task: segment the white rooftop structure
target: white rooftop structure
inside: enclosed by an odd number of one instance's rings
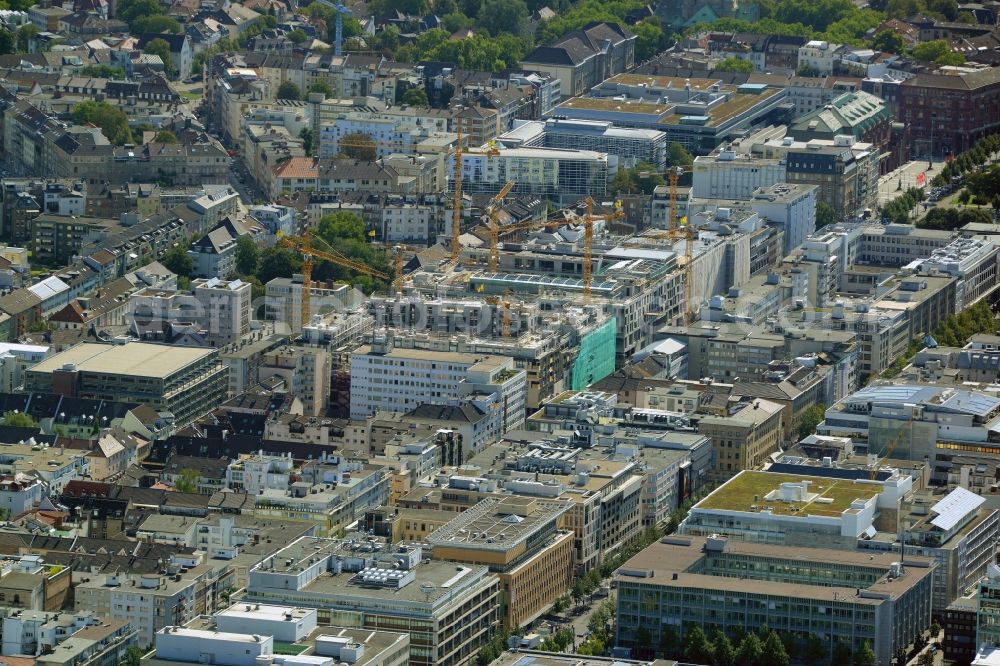
[[[938,515],[931,520],[932,524],[941,529],[946,531],[951,529],[970,513],[976,511],[985,502],[984,498],[961,487],[957,487],[944,498],[931,507],[931,511]]]

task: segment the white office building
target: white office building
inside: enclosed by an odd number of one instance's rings
[[[484,194],[495,195],[509,180],[515,183],[513,193],[517,195],[535,195],[545,197],[561,204],[572,204],[588,196],[603,197],[607,192],[608,183],[613,179],[618,167],[618,158],[603,152],[547,148],[515,148],[500,151],[498,155],[465,154],[462,159],[463,191],[472,194]],[[454,188],[454,157],[450,157],[448,170],[449,189]]]
[[[658,130],[617,127],[608,121],[552,118],[544,121],[515,121],[513,129],[497,138],[497,143],[509,148],[536,147],[604,152],[617,157],[620,168],[632,168],[642,161],[651,164],[659,171],[664,171],[667,163],[667,135]]]
[[[748,154],[737,154],[733,149],[727,149],[713,155],[696,157],[693,166],[692,196],[704,198],[735,199],[750,199],[756,190],[772,186],[786,181],[786,169],[784,160],[759,158]]]
[[[287,643],[294,643],[308,636],[317,627],[317,609],[261,604],[249,604],[239,603],[215,614],[215,620],[219,631],[240,634],[256,634],[270,636],[279,641]]]
[[[494,418],[495,433],[499,435],[524,426],[527,383],[525,370],[515,369],[513,358],[467,353],[440,352],[397,348],[377,339],[372,346],[360,346],[351,356],[351,391],[350,414],[352,419],[362,420],[378,412],[408,412],[422,404],[454,405],[464,401],[472,403]]]

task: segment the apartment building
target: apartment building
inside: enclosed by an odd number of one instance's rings
[[[373,143],[376,157],[381,158],[393,153],[406,154],[418,154],[426,152],[447,152],[457,144],[457,134],[438,130],[420,125],[415,121],[401,123],[399,117],[389,117],[377,113],[347,112],[333,119],[325,120],[319,130],[319,158],[333,158],[345,152],[351,139],[360,136],[365,136]]]
[[[120,221],[112,219],[65,217],[56,215],[42,214],[30,220],[31,240],[34,259],[62,264],[68,263],[72,256],[87,242],[102,238],[119,227]]]
[[[226,217],[206,234],[193,243],[187,253],[192,260],[192,274],[202,278],[229,279],[236,271],[236,257],[238,240],[243,236],[247,236],[256,243],[265,235],[266,229],[251,218],[240,220],[230,217]]]
[[[496,436],[523,426],[526,394],[526,372],[515,368],[513,358],[467,353],[425,351],[414,349],[395,348],[383,339],[357,349],[351,356],[351,419],[364,419],[380,411],[391,412],[410,411],[422,403],[445,404],[466,400],[496,415],[495,427]]]
[[[304,413],[310,416],[324,415],[329,402],[330,390],[330,359],[324,350],[318,348],[285,346],[281,348],[265,352],[262,356],[257,371],[259,381],[275,378],[280,378],[290,392],[302,401]]]
[[[95,574],[87,581],[80,582],[75,589],[75,607],[78,611],[89,610],[103,617],[130,622],[138,633],[138,643],[142,645],[152,645],[156,633],[167,626],[182,625],[194,618],[199,612],[199,596],[204,610],[211,612],[214,608],[214,591],[210,595],[210,568],[206,565],[200,565],[182,574],[167,576],[160,574]],[[210,600],[205,607],[205,598]]]
[[[617,167],[607,154],[589,150],[573,150],[550,148],[514,148],[501,151],[497,156],[466,154],[462,157],[462,190],[471,194],[496,195],[508,180],[515,183],[512,192],[517,195],[535,195],[566,204],[574,203],[588,196],[603,197],[607,192],[608,183],[614,178]],[[448,167],[449,189],[454,188],[454,155],[449,158],[452,166]]]
[[[280,324],[291,333],[298,333],[306,326],[321,326],[320,322],[302,322],[303,284],[303,275],[295,274],[290,278],[274,278],[265,285],[264,320]],[[316,318],[325,314],[342,312],[350,308],[353,303],[352,289],[347,285],[336,283],[311,282],[309,292],[310,313]]]
[[[499,622],[500,580],[483,565],[423,560],[420,546],[401,546],[390,548],[379,542],[379,549],[358,542],[303,537],[290,544],[250,571],[246,601],[318,608],[318,623],[341,623],[368,629],[392,628],[410,634],[410,663],[419,666],[466,666],[474,663],[478,650],[492,635]]]
[[[726,415],[702,417],[698,422],[698,433],[711,438],[715,450],[716,472],[721,478],[742,470],[756,469],[779,449],[783,439],[782,406],[766,400],[753,399],[728,408]]]
[[[153,288],[143,289],[130,296],[128,320],[140,337],[148,340],[173,339],[164,333],[170,325],[193,326],[200,341],[213,346],[221,346],[238,341],[250,331],[251,284],[237,280],[226,282],[216,278],[207,279],[199,278],[192,283],[191,292]]]
[[[534,621],[572,586],[574,567],[573,532],[560,528],[561,518],[570,506],[562,502],[507,497],[485,499],[442,526],[426,537],[433,550],[434,559],[463,563],[486,564],[500,579],[504,624],[509,627],[525,626]]]
[[[829,75],[833,73],[834,62],[839,59],[837,54],[843,45],[835,44],[821,40],[811,40],[799,48],[798,55],[797,69],[807,68],[815,71],[820,75]]]
[[[140,342],[115,345],[85,342],[48,358],[25,372],[25,390],[60,394],[75,397],[142,403],[162,412],[170,412],[178,426],[187,423],[217,407],[224,399],[228,382],[226,370],[218,360],[216,349],[176,347]]]
[[[898,556],[814,548],[793,548],[746,543],[719,537],[667,536],[632,558],[614,576],[617,587],[616,640],[619,646],[634,646],[640,627],[650,632],[654,646],[667,626],[683,636],[695,625],[707,632],[716,627],[726,632],[759,630],[763,625],[794,641],[805,635],[817,635],[829,657],[838,641],[854,652],[866,642],[875,651],[878,666],[889,666],[897,650],[905,647],[931,623],[932,584],[936,567],[933,561],[917,557],[896,560]],[[741,579],[738,585],[732,584],[736,575]]]

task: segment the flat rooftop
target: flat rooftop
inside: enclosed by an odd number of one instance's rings
[[[172,346],[141,342],[132,342],[122,345],[114,345],[84,342],[42,361],[28,370],[32,372],[51,373],[72,364],[80,372],[93,372],[109,374],[164,378],[215,353],[212,349]]]
[[[877,605],[904,593],[928,576],[932,576],[935,562],[921,558],[906,558],[903,576],[889,578],[889,571],[899,558],[898,553],[777,546],[702,537],[667,536],[641,551],[618,570],[614,579],[619,583],[635,583],[661,586],[738,592],[779,597]],[[716,574],[693,573],[704,569],[705,559],[709,553],[717,557],[809,565],[822,570],[824,565],[834,568],[855,567],[875,581],[867,587],[852,587],[745,578],[746,572],[742,570],[738,582],[733,577]],[[710,550],[712,542],[725,544],[720,548]]]
[[[650,88],[663,88],[684,89],[686,84],[690,84],[692,90],[707,90],[713,85],[722,84],[720,79],[697,78],[693,77],[689,78],[676,76],[653,75],[622,73],[613,76],[606,80],[605,83],[616,83],[633,86],[638,85],[645,85]]]
[[[840,516],[856,499],[868,500],[880,494],[882,490],[881,484],[809,476],[756,471],[743,471],[696,504],[694,509],[750,512],[752,506],[756,506],[758,511],[766,507],[772,515],[785,516],[804,516],[813,515],[831,517]],[[783,483],[799,483],[807,480],[809,497],[804,501],[790,501],[778,499],[767,499],[768,494],[777,491]]]
[[[462,547],[487,550],[509,550],[540,529],[557,520],[569,507],[568,503],[523,500],[516,498],[486,498],[441,527],[428,537],[428,541],[432,546],[449,547]]]

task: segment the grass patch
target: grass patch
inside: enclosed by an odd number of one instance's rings
[[[275,641],[273,643],[273,649],[275,654],[284,655],[293,655],[293,656],[301,654],[308,649],[309,646],[300,644]]]
[[[698,504],[697,508],[742,511],[749,511],[752,505],[756,505],[758,512],[764,507],[772,507],[773,515],[806,515],[838,516],[857,499],[867,499],[878,494],[879,486],[827,478],[751,471],[742,473],[725,484]],[[791,502],[764,499],[770,492],[778,489],[781,483],[799,481],[805,478],[810,481],[808,492],[832,500],[832,502],[818,501],[815,497],[811,501]]]

